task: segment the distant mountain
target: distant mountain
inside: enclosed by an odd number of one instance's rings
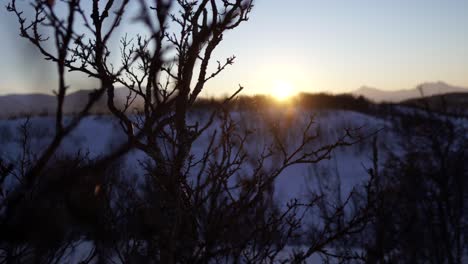
[[[4,118],[14,116],[34,115],[43,114],[51,114],[55,113],[57,103],[56,101],[56,97],[52,95],[42,94],[14,94],[10,95],[0,96],[0,118]],[[75,113],[81,110],[87,102],[91,91],[89,90],[81,90],[70,94],[65,97],[64,112],[67,114]],[[128,93],[126,89],[120,88],[115,90],[115,103],[118,108],[121,108],[125,104]],[[103,113],[108,112],[107,108],[106,95],[105,95],[97,102],[96,102],[91,111],[93,113]],[[141,100],[135,100],[131,107],[137,107],[141,106]]]
[[[410,99],[421,98],[421,89],[424,97],[444,94],[451,93],[463,93],[468,92],[468,88],[453,86],[448,84],[444,82],[438,81],[440,82],[424,83],[412,89],[404,90],[388,91],[380,90],[376,88],[368,87],[362,87],[356,90],[351,93],[358,96],[363,96],[373,101],[378,102],[399,102]]]
[[[421,98],[419,87],[422,89],[424,96],[428,97],[438,95],[452,93],[468,93],[468,88],[458,87],[447,84],[443,82],[435,82],[433,83],[424,83],[413,89],[393,91],[385,91],[370,87],[362,87],[350,94],[364,97],[375,102],[402,102],[411,99],[416,99]],[[40,94],[13,94],[9,95],[0,96],[0,118],[5,118],[14,116],[37,115],[43,114],[48,115],[54,114],[56,110],[56,99],[54,95]],[[76,113],[81,110],[88,100],[91,90],[81,90],[71,93],[65,97],[64,113],[69,114]],[[128,94],[128,90],[124,88],[117,88],[115,91],[115,103],[118,108],[122,108],[126,101]],[[106,94],[92,108],[91,113],[108,113]],[[143,103],[141,98],[137,98],[132,104],[132,108],[137,108],[141,109]],[[338,98],[331,100],[335,102]]]
[[[17,115],[30,114],[36,114],[50,112],[54,109],[56,105],[56,101],[54,96],[43,94],[14,94],[10,95],[0,96],[0,117],[8,117]]]

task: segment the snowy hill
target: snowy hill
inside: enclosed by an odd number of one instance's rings
[[[277,125],[285,148],[294,148],[301,143],[302,129],[312,115],[316,116],[312,128],[320,136],[309,145],[305,151],[334,142],[349,129],[359,128],[363,136],[377,134],[380,162],[385,161],[385,149],[397,150],[398,141],[402,139],[400,135],[395,133],[393,123],[386,119],[351,111],[334,110],[308,111],[292,108],[287,111],[281,109],[265,110],[262,116],[250,111],[236,111],[231,113],[233,118],[238,124],[237,128],[253,134],[245,143],[246,150],[251,157],[256,158],[269,139],[271,126],[268,119],[278,120]],[[295,199],[306,201],[313,191],[322,191],[330,197],[345,197],[354,189],[363,188],[364,184],[369,178],[368,169],[372,167],[373,136],[369,136],[353,145],[338,148],[333,151],[329,160],[326,159],[317,164],[297,164],[284,170],[275,181],[273,190],[275,202],[284,209],[289,201]],[[90,154],[91,158],[104,155],[114,149],[116,145],[125,141],[125,136],[121,131],[118,120],[109,115],[86,117],[77,128],[65,140],[56,154],[61,156],[72,155],[78,152]],[[0,158],[13,162],[21,156],[21,136],[17,129],[28,119],[21,118],[0,121]],[[30,119],[31,139],[31,150],[36,153],[44,149],[53,136],[54,119],[50,117],[34,117]],[[143,166],[146,155],[139,151],[130,151],[119,163],[123,172],[123,177],[130,177],[133,183],[143,185],[144,173]],[[200,157],[209,145],[210,135],[221,126],[220,120],[216,120],[213,124],[195,143],[192,149],[193,157]],[[76,249],[76,255],[70,255],[71,260],[84,258],[89,250],[89,241],[83,240]],[[188,116],[188,123],[201,122],[208,120],[209,112],[195,111]],[[307,259],[307,263],[322,263],[323,261],[317,253]],[[265,164],[265,171],[277,165],[273,155]],[[239,175],[251,169],[247,161],[239,171]],[[295,247],[286,247],[281,254],[287,256]],[[319,214],[309,214],[307,222],[315,221]],[[466,120],[458,120],[466,125]],[[69,261],[74,264],[79,261]]]
[[[308,165],[298,165],[288,169],[278,180],[276,189],[278,197],[282,199],[289,199],[303,195],[308,189],[303,185],[314,173],[330,169],[339,163],[336,171],[343,179],[343,191],[348,192],[355,185],[360,183],[367,175],[365,171],[361,165],[369,162],[369,156],[371,152],[370,141],[364,141],[356,145],[335,150],[331,161],[324,161],[313,168]],[[125,142],[125,136],[122,132],[116,119],[110,116],[88,116],[63,143],[59,151],[60,155],[76,153],[78,151],[87,152],[93,157],[104,155],[109,152],[120,142]],[[316,144],[327,144],[332,142],[342,135],[346,128],[361,128],[363,134],[368,134],[389,126],[385,120],[350,111],[321,111],[317,113],[316,122],[313,129],[319,131],[323,135]],[[11,120],[0,120],[0,135],[4,135],[0,138],[0,156],[12,161],[20,156],[20,135],[16,132],[20,125],[27,119],[22,118]],[[233,117],[240,120],[242,129],[256,130],[258,135],[253,136],[248,143],[248,147],[250,154],[255,156],[258,148],[262,148],[268,137],[268,128],[265,120],[258,116],[244,113],[234,113]],[[31,144],[33,152],[42,150],[51,139],[53,135],[54,121],[53,117],[32,117],[31,122],[32,139]],[[292,123],[285,124],[286,137],[288,145],[294,146],[300,138],[301,130],[310,113],[298,112],[296,117]],[[194,156],[205,150],[211,132],[209,131],[197,140],[193,148]],[[144,158],[141,152],[135,151],[127,154],[126,163],[135,170],[138,166],[137,160]],[[380,140],[385,141],[391,137],[391,130],[386,129],[380,133]],[[190,119],[195,122],[206,117],[202,114],[193,114]],[[214,124],[211,129],[218,129],[217,124]],[[276,117],[282,114],[272,113],[272,116]]]

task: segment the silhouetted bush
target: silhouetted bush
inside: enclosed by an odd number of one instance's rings
[[[370,173],[376,180],[371,188],[371,198],[375,200],[373,212],[374,217],[369,227],[364,233],[362,247],[366,249],[365,259],[371,263],[401,262],[406,263],[462,263],[468,245],[466,239],[467,198],[468,184],[468,156],[466,150],[468,146],[468,132],[463,124],[458,123],[456,119],[430,111],[406,109],[393,119],[393,127],[400,138],[389,151],[380,157],[388,156],[381,165],[375,164]]]

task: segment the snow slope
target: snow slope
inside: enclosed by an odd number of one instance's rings
[[[333,142],[344,133],[345,129],[360,128],[361,135],[371,135],[378,130],[379,142],[394,142],[391,127],[387,121],[351,111],[322,111],[313,113],[290,109],[286,111],[282,110],[273,110],[263,115],[259,115],[248,112],[237,112],[232,114],[233,119],[239,124],[239,129],[247,129],[256,132],[247,143],[249,151],[254,157],[265,143],[269,142],[268,134],[270,121],[280,120],[279,127],[289,148],[294,148],[298,142],[304,126],[311,115],[316,116],[311,131],[321,133],[316,146]],[[370,165],[371,149],[370,140],[366,139],[352,146],[339,148],[333,152],[330,160],[326,160],[314,165],[294,165],[283,172],[277,179],[275,183],[275,197],[283,205],[291,199],[296,198],[301,199],[306,198],[310,191],[320,188],[332,188],[337,185],[343,196],[359,185],[367,178],[366,167]],[[62,143],[57,155],[71,154],[81,151],[89,152],[92,157],[104,155],[126,139],[117,121],[109,116],[91,116],[84,119],[77,129]],[[13,162],[21,153],[19,127],[26,122],[26,118],[11,120],[0,120],[0,156]],[[46,116],[31,118],[29,125],[31,129],[31,146],[33,151],[38,152],[42,150],[52,138],[54,119]],[[145,158],[144,154],[138,151],[132,151],[126,155],[126,165],[134,174],[143,173],[138,161]],[[211,129],[195,142],[192,151],[194,155],[201,155],[206,147],[209,136],[220,124],[219,120],[213,124]],[[189,118],[189,123],[202,122],[207,118],[207,113],[194,113]],[[311,256],[310,263],[320,263],[320,256]],[[264,165],[269,166],[275,165],[275,160],[270,160]],[[329,170],[332,174],[325,174]]]
[[[341,188],[345,194],[367,177],[365,170],[366,164],[369,164],[371,155],[370,140],[366,139],[357,144],[349,147],[342,147],[334,151],[330,160],[326,160],[314,165],[294,165],[283,172],[276,182],[276,194],[285,200],[305,195],[311,186],[307,186],[306,182],[311,182],[311,178],[321,174],[327,170],[331,170],[342,181]],[[343,134],[346,128],[359,128],[362,135],[370,135],[379,130],[378,135],[381,142],[389,142],[391,138],[391,132],[387,121],[350,111],[322,111],[317,113],[294,113],[295,119],[289,123],[283,123],[280,131],[285,131],[286,141],[291,148],[297,146],[302,130],[309,115],[316,114],[316,119],[311,131],[320,131],[321,135],[316,143],[317,145],[331,143]],[[88,152],[93,157],[104,155],[124,141],[125,137],[121,131],[118,122],[109,116],[91,116],[84,119],[74,132],[65,139],[58,152],[59,155],[76,153],[77,151]],[[0,120],[0,156],[8,160],[13,161],[19,157],[21,149],[19,143],[20,138],[19,127],[27,120],[22,118],[13,120]],[[239,120],[239,128],[257,131],[248,142],[248,148],[251,155],[257,155],[259,150],[269,141],[267,122],[258,116],[247,113],[234,113],[233,118]],[[30,120],[32,150],[37,153],[47,145],[53,134],[53,118],[47,117],[35,117]],[[195,142],[192,151],[195,155],[201,155],[206,147],[209,136],[219,123],[214,123],[211,129]],[[127,156],[127,166],[131,166],[133,171],[138,168],[138,160],[144,159],[144,155],[138,151],[131,151]],[[200,115],[194,115],[188,120],[197,121]],[[280,113],[269,113],[273,116],[279,117]]]

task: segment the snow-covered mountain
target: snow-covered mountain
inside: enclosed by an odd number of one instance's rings
[[[381,90],[376,88],[364,86],[352,92],[352,94],[365,97],[376,102],[400,102],[405,100],[410,99],[418,98],[422,96],[430,96],[443,94],[450,93],[468,93],[468,88],[454,86],[441,81],[437,82],[423,83],[412,89],[401,90],[391,91]]]

